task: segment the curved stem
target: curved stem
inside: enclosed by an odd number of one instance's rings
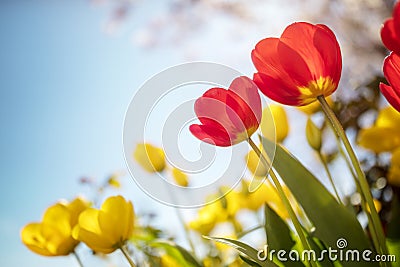
[[[323,166],[326,172],[330,182],[332,186],[337,199],[339,203],[343,205],[343,203],[341,199],[337,189],[333,180],[333,178],[329,169],[328,165],[321,152],[319,151],[318,150],[318,155]]]
[[[338,136],[335,131],[335,134],[338,144],[339,151],[342,155],[351,174],[355,183],[357,192],[361,192],[360,185],[351,163],[349,160],[342,147],[342,145]],[[379,243],[377,235],[377,232],[372,223],[368,223],[368,228],[371,235],[372,241],[375,248],[379,247]],[[360,193],[360,197],[361,197],[360,203],[362,208],[366,213],[368,218],[368,221],[372,221],[372,218],[370,213],[367,208],[366,203],[366,201],[364,195]]]
[[[271,178],[277,190],[277,192],[283,203],[288,212],[291,219],[302,244],[304,250],[311,250],[310,246],[308,243],[302,227],[290,203],[290,202],[285,194],[283,189],[280,183],[278,178],[272,168],[271,168],[269,172]],[[247,141],[259,158],[262,163],[266,166],[270,166],[269,161],[261,152],[255,143],[249,138]],[[311,266],[316,266],[316,262],[310,261]]]
[[[72,253],[77,261],[79,266],[82,267],[83,267],[83,264],[80,258],[76,252],[77,251],[73,251]]]
[[[123,254],[129,263],[131,267],[136,267],[136,266],[131,257],[130,257],[128,252],[125,246],[121,246],[120,249]]]
[[[239,239],[248,234],[259,229],[261,229],[265,226],[261,225],[256,225],[258,226],[255,226],[249,229],[243,231],[239,233],[238,232],[237,238]]]
[[[373,227],[370,228],[377,232],[375,233],[378,239],[379,247],[375,247],[377,252],[383,254],[388,254],[384,234],[377,211],[373,202],[373,199],[370,191],[369,186],[364,173],[361,168],[360,164],[350,143],[341,124],[323,96],[318,96],[317,98],[320,103],[323,110],[331,125],[334,129],[338,135],[343,144],[352,164],[354,169],[356,173],[359,184],[360,192],[364,197],[367,205],[366,208],[368,207],[371,215],[371,223]],[[369,212],[366,209],[365,212]]]

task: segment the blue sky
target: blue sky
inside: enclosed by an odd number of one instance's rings
[[[115,38],[106,35],[100,28],[109,14],[109,10],[93,7],[86,1],[0,1],[0,74],[1,166],[0,211],[0,258],[3,266],[60,266],[76,264],[71,259],[61,258],[51,259],[34,255],[20,243],[19,232],[22,226],[28,222],[39,220],[46,207],[61,198],[69,199],[80,193],[85,193],[83,187],[78,184],[78,178],[85,175],[101,178],[116,170],[124,168],[122,149],[122,125],[125,111],[135,89],[151,75],[174,63],[173,53],[164,50],[162,56],[158,51],[147,52],[134,48],[126,35]],[[133,183],[128,183],[129,189],[136,192]]]

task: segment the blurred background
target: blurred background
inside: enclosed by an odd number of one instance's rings
[[[100,185],[114,174],[122,175],[120,193],[132,200],[138,213],[155,213],[154,224],[159,225],[179,238],[179,233],[174,233],[177,221],[168,216],[172,208],[161,205],[140,191],[126,172],[122,149],[122,126],[126,109],[136,89],[151,76],[172,65],[195,60],[223,63],[251,77],[254,70],[249,54],[258,41],[269,36],[279,36],[285,26],[295,21],[307,21],[326,24],[334,30],[342,47],[344,62],[343,77],[336,96],[347,104],[359,95],[356,89],[364,88],[381,74],[382,61],[386,53],[381,44],[379,32],[382,23],[390,14],[394,1],[370,0],[302,0],[250,0],[246,1],[206,0],[169,0],[165,1],[141,0],[46,1],[2,0],[0,4],[0,81],[1,155],[2,185],[0,189],[0,262],[6,267],[27,266],[74,266],[74,259],[69,257],[47,258],[33,254],[21,243],[19,235],[21,229],[26,223],[39,220],[47,207],[62,198],[71,199],[79,194],[93,198],[98,194],[93,185]],[[303,153],[305,148],[298,145],[304,138],[303,130],[295,130],[305,123],[306,118],[293,109],[287,108],[292,132],[284,144],[295,153]],[[81,257],[87,266],[109,266],[109,262],[97,261],[84,249]],[[304,164],[319,174],[321,169],[313,166],[311,158],[304,158]]]

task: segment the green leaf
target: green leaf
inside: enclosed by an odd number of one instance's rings
[[[250,266],[259,267],[261,267],[259,264],[245,257],[246,256],[239,255],[240,259],[246,263]]]
[[[395,256],[395,261],[392,262],[392,267],[400,267],[400,240],[397,240],[387,239],[387,243],[388,249],[390,254]]]
[[[291,191],[293,195],[303,208],[305,212],[315,228],[313,235],[325,243],[325,244],[333,249],[337,249],[337,241],[342,238],[346,239],[348,246],[342,250],[344,251],[357,249],[361,252],[366,249],[370,249],[370,244],[362,228],[355,215],[345,207],[339,204],[336,200],[314,175],[303,166],[297,159],[281,146],[261,137],[262,143],[266,151],[272,149],[276,146],[273,168],[278,172],[281,178]],[[360,262],[343,261],[342,266],[360,266]],[[363,266],[380,266],[375,262],[362,262]]]
[[[315,251],[316,253],[316,255],[321,255],[323,250],[327,250],[328,248],[324,245],[322,241],[314,237],[314,239],[312,236],[308,235],[307,237],[307,241],[309,242],[311,249]],[[320,265],[326,267],[334,267],[334,263],[328,258],[330,257],[324,257],[322,261],[319,261]]]
[[[398,240],[400,240],[400,226],[399,228],[400,222],[400,203],[399,199],[397,195],[394,195],[393,198],[392,202],[391,215],[391,219],[388,225],[387,230],[387,237],[391,239]]]
[[[276,264],[268,260],[269,259],[263,260],[259,259],[257,250],[246,244],[237,240],[236,240],[225,238],[212,237],[204,236],[204,238],[218,242],[229,245],[241,253],[245,256],[251,261],[257,263],[259,266],[264,267],[279,267]]]
[[[292,238],[291,232],[289,228],[283,219],[277,215],[275,211],[271,208],[270,208],[268,204],[265,204],[264,209],[265,218],[265,222],[264,226],[267,237],[267,243],[269,251],[274,250],[278,251],[280,250],[284,250],[288,252],[292,249],[296,242]],[[291,266],[304,266],[303,262],[297,261],[291,262]]]
[[[171,241],[156,241],[149,244],[153,247],[161,248],[164,249],[167,254],[175,259],[179,265],[179,266],[184,267],[202,267],[202,265],[198,263],[196,259],[185,249]]]

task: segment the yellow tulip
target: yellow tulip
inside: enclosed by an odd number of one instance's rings
[[[63,256],[72,253],[79,242],[72,237],[72,229],[77,223],[79,214],[88,207],[88,203],[81,198],[77,198],[69,203],[61,202],[49,207],[46,211],[41,222],[31,223],[24,227],[21,232],[21,237],[22,241],[31,251],[44,256]]]
[[[311,115],[321,110],[321,107],[319,102],[317,101],[315,101],[310,104],[305,106],[303,106],[297,107],[297,109],[303,112],[308,115]],[[329,106],[331,107],[335,104],[334,103],[330,95],[329,97],[326,98],[326,102],[327,101]]]
[[[217,222],[217,218],[216,217],[212,212],[207,209],[202,208],[199,212],[196,219],[190,222],[189,221],[188,227],[193,230],[201,234],[202,235],[208,235],[214,228]]]
[[[134,212],[132,203],[130,201],[126,201],[122,196],[114,196],[106,199],[99,210],[92,208],[87,209],[80,214],[78,225],[74,228],[73,233],[74,238],[83,242],[94,251],[106,254],[110,253],[122,247],[131,236],[133,231],[134,219]]]
[[[285,206],[279,196],[275,187],[268,181],[266,181],[255,191],[251,193],[244,191],[245,197],[244,207],[256,211],[263,206],[266,202],[281,218],[285,219],[289,219],[290,217]],[[296,212],[299,212],[299,206],[295,202],[293,197],[286,185],[282,185],[284,191],[289,200],[292,202],[292,206]]]
[[[252,172],[254,176],[261,177],[265,177],[267,174],[269,170],[269,168],[265,167],[265,166],[260,160],[258,156],[255,152],[254,150],[250,150],[248,154],[247,154],[245,158],[247,166],[248,169]],[[264,149],[260,145],[260,149],[262,153],[266,156]]]
[[[173,168],[172,171],[172,175],[174,179],[177,184],[183,187],[187,187],[189,185],[188,176],[180,170],[176,168]]]
[[[400,115],[395,109],[390,106],[385,108],[380,111],[376,120],[375,125],[371,127],[366,129],[362,129],[359,133],[358,138],[358,144],[363,147],[377,153],[392,151],[400,146]]]
[[[377,118],[375,124],[378,127],[386,127],[398,130],[399,132],[400,128],[400,113],[391,106],[387,107],[383,108],[379,113]]]
[[[160,263],[161,267],[175,267],[179,265],[175,259],[167,254],[165,254],[160,257]]]
[[[143,144],[137,144],[136,148],[133,155],[135,159],[142,168],[151,173],[156,172],[160,172],[164,170],[166,165],[165,156],[165,155],[164,151],[160,148],[147,143]]]
[[[397,148],[392,154],[391,165],[388,174],[388,183],[392,185],[400,187],[400,148]]]
[[[263,136],[268,138],[271,134],[271,129],[272,129],[271,125],[275,126],[275,136],[276,142],[283,142],[287,136],[289,131],[289,125],[287,116],[284,108],[280,105],[271,105],[263,110],[262,118],[260,126]],[[272,115],[273,121],[272,125],[270,120]]]
[[[217,223],[225,222],[230,221],[234,223],[234,218],[237,212],[243,207],[243,203],[244,199],[242,195],[235,191],[231,191],[223,197],[203,207],[198,211],[197,218],[188,224],[189,228],[203,235],[207,235],[213,230]],[[211,196],[208,198],[213,198],[216,196]]]
[[[390,128],[378,127],[374,126],[370,128],[360,130],[358,137],[358,143],[359,145],[376,153],[386,152],[391,151],[396,148],[400,146],[400,132],[395,132]]]

